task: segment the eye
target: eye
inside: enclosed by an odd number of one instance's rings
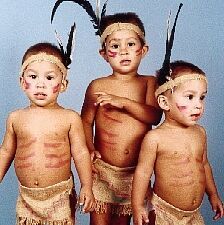
[[[33,74],[31,74],[29,75],[27,76],[33,79],[36,79],[37,76]]]
[[[46,78],[47,80],[51,80],[55,78],[54,77],[50,75],[49,74]]]
[[[117,44],[113,44],[110,46],[114,49],[118,49],[119,47],[119,45]]]
[[[192,95],[194,94],[190,94],[186,96],[189,100],[192,100],[194,96]]]
[[[135,46],[135,43],[134,42],[130,42],[129,41],[128,46],[131,47]]]
[[[204,100],[206,96],[204,95],[200,97],[200,100]]]

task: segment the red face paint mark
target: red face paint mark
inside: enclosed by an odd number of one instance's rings
[[[59,90],[60,84],[59,84],[53,87],[53,93],[57,93]]]
[[[108,56],[112,58],[115,58],[117,56],[117,52],[114,52],[110,50],[108,50]]]
[[[181,112],[185,111],[187,108],[187,106],[179,106],[177,103],[176,106],[179,110]]]
[[[136,55],[137,56],[141,55],[142,51],[142,48],[139,48],[139,49],[135,51]]]
[[[30,89],[31,84],[29,83],[25,80],[24,81],[24,85],[25,89]]]
[[[105,113],[103,113],[104,117],[109,120],[113,121],[117,123],[124,123],[122,121],[117,119],[113,118],[107,114]]]

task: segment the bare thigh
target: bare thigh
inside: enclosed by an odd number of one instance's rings
[[[131,217],[132,216],[126,215],[127,216],[121,215],[112,214],[110,210],[106,210],[108,211],[106,213],[102,213],[98,214],[95,212],[91,212],[90,215],[90,225],[130,225]]]

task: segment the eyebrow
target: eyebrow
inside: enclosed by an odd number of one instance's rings
[[[122,40],[118,38],[114,38],[110,40],[109,43],[111,43],[113,41],[118,41]],[[131,37],[127,38],[127,40],[132,39],[139,40],[135,37]]]
[[[26,69],[26,72],[36,72],[34,73],[38,72],[34,69]],[[53,70],[48,70],[50,71],[46,71],[45,74],[54,73],[55,74],[57,73]]]

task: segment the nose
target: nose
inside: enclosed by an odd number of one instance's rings
[[[120,54],[123,55],[127,55],[128,53],[127,46],[125,45],[121,45],[120,50]]]
[[[201,100],[197,100],[195,103],[195,108],[198,109],[202,109],[203,106],[203,102]]]
[[[46,86],[44,80],[45,79],[39,78],[37,80],[36,87],[39,88],[45,88]]]

